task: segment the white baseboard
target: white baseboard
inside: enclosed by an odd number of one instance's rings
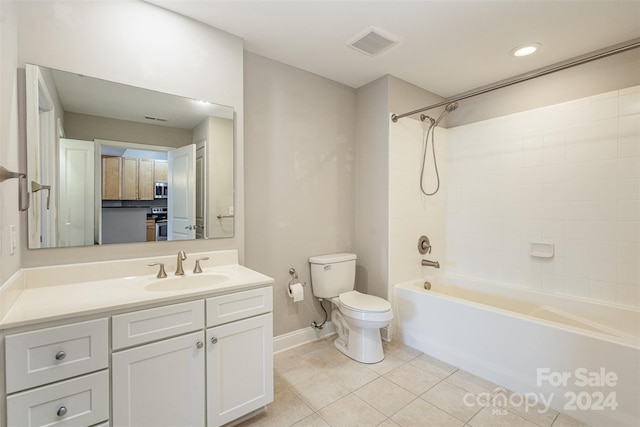
[[[290,332],[285,334],[274,337],[274,341],[273,345],[275,354],[292,348],[328,337],[336,333],[335,326],[328,320],[324,327],[320,330],[309,327]]]

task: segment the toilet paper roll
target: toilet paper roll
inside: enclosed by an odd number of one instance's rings
[[[288,293],[289,297],[293,298],[293,301],[296,302],[302,301],[304,298],[304,292],[302,284],[298,283],[294,283],[288,286]]]

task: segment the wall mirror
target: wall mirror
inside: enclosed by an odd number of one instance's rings
[[[140,242],[234,237],[234,110],[230,107],[153,91],[35,65],[27,64],[25,68],[26,99],[27,174],[30,202],[28,213],[28,240],[30,249]]]

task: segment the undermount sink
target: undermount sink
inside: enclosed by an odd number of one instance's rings
[[[169,278],[159,279],[145,286],[145,289],[149,291],[173,291],[188,290],[211,286],[228,280],[229,276],[222,274],[203,274],[199,275],[191,275],[177,276]]]

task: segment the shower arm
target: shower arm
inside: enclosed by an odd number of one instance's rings
[[[640,38],[636,38],[631,40],[606,48],[583,55],[526,73],[469,91],[457,95],[432,105],[405,113],[397,115],[392,113],[391,120],[395,123],[398,119],[440,107],[462,100],[503,88],[530,80],[600,59],[640,47]]]

